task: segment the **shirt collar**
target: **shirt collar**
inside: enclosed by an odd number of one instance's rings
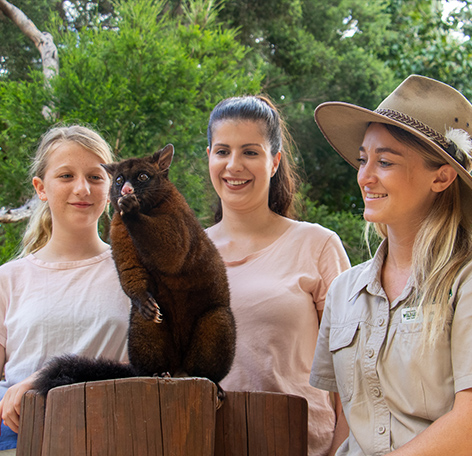
[[[350,301],[354,299],[358,295],[360,291],[366,288],[369,293],[376,295],[380,293],[382,288],[381,285],[381,273],[384,260],[387,253],[388,244],[385,238],[381,243],[372,259],[366,262],[364,268],[359,275],[355,283],[349,296]]]
[[[382,268],[388,249],[388,243],[387,239],[384,239],[378,248],[373,258],[365,263],[365,267],[361,272],[358,277],[349,296],[349,301],[352,301],[364,289],[372,295],[385,296],[381,283],[381,276]],[[400,302],[406,299],[411,293],[413,286],[412,276],[410,276],[405,287],[400,295],[392,302],[390,304],[392,308]]]

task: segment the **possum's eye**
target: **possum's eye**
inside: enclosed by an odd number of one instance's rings
[[[115,184],[118,185],[122,185],[124,182],[124,177],[121,175],[119,176],[115,179]]]
[[[138,180],[142,182],[147,182],[145,181],[149,180],[149,176],[145,173],[140,173],[138,176]]]

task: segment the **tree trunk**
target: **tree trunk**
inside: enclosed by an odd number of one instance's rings
[[[43,71],[45,78],[45,83],[46,87],[50,86],[50,79],[59,73],[59,66],[58,53],[51,34],[47,32],[41,32],[29,18],[18,8],[5,0],[0,0],[0,11],[7,17],[15,23],[22,33],[32,40],[41,55]],[[44,106],[42,112],[43,116],[47,119],[53,118],[51,106]]]
[[[50,81],[55,75],[59,74],[59,64],[58,53],[51,34],[47,32],[41,32],[29,18],[18,8],[5,0],[0,0],[0,11],[7,17],[14,22],[24,35],[31,39],[40,53],[42,61],[43,72],[45,79],[45,87],[50,88]],[[15,209],[0,208],[0,223],[13,223],[22,221],[30,217],[36,201],[34,197],[19,208]],[[43,106],[42,111],[43,117],[48,120],[56,120],[52,110],[54,106],[51,102],[49,106]]]

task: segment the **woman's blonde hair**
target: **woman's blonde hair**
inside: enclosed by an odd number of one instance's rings
[[[69,126],[57,126],[50,129],[43,135],[30,168],[30,175],[32,179],[35,176],[44,179],[49,157],[59,144],[66,142],[70,142],[78,144],[96,155],[105,163],[109,163],[113,161],[113,155],[107,142],[94,130],[88,127],[77,125],[71,125]],[[47,244],[51,237],[52,231],[52,219],[50,209],[48,203],[40,201],[34,206],[33,211],[23,237],[22,244],[23,248],[18,257],[23,257],[29,254],[37,251]]]
[[[466,213],[462,204],[459,176],[447,189],[438,194],[430,212],[423,221],[414,243],[412,259],[412,270],[413,292],[408,299],[407,305],[422,309],[424,325],[430,330],[424,332],[424,344],[432,344],[440,332],[445,328],[449,310],[449,302],[452,286],[460,270],[472,257],[472,225],[471,215]],[[398,140],[411,147],[422,156],[427,167],[431,169],[437,169],[448,163],[429,146],[401,128],[390,125],[385,125],[389,132]],[[373,224],[377,233],[383,238],[387,238],[387,227],[382,224]],[[470,171],[472,167],[472,161],[467,156],[465,168]]]

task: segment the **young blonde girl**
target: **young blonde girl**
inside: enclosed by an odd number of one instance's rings
[[[84,126],[73,125],[52,128],[42,138],[31,168],[32,182],[39,199],[24,236],[22,252],[18,258],[0,267],[0,362],[6,378],[0,384],[1,397],[0,414],[7,427],[1,425],[0,450],[16,447],[21,398],[24,393],[30,389],[36,373],[51,357],[67,352],[94,357],[100,356],[127,361],[126,339],[130,304],[120,285],[109,247],[99,236],[98,222],[108,203],[109,177],[100,164],[112,162],[112,154],[106,141],[96,132]]]

